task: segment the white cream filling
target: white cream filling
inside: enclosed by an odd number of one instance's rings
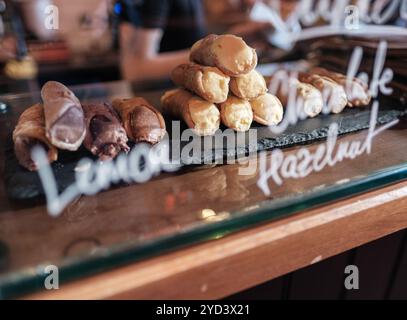
[[[191,99],[189,105],[189,109],[192,120],[195,126],[194,129],[199,135],[212,135],[219,128],[220,122],[220,113],[218,109],[214,104],[204,101],[200,99]]]
[[[258,96],[267,92],[267,89],[265,81],[262,75],[260,75],[257,71],[253,70],[252,71],[244,75],[235,78],[236,83],[240,94],[242,98],[252,99]]]
[[[250,102],[255,116],[263,120],[268,125],[276,125],[282,121],[283,115],[283,108],[281,103],[278,98],[270,94],[264,94],[255,99]]]
[[[229,82],[230,78],[228,76],[212,71],[207,71],[203,73],[202,80],[202,84],[204,89],[206,93],[214,102],[219,103],[223,102],[227,99],[229,88]]]

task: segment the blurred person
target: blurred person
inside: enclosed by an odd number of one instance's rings
[[[115,5],[114,10],[121,20],[119,28],[119,38],[121,54],[121,65],[122,75],[124,79],[135,81],[164,79],[169,77],[171,70],[177,65],[188,62],[190,47],[197,41],[207,35],[207,27],[205,22],[204,5],[207,9],[211,4],[219,10],[216,4],[220,0],[209,0],[205,2],[201,0],[118,0]],[[224,31],[224,33],[230,33],[246,38],[263,30],[270,28],[270,24],[248,21],[243,21]],[[247,13],[257,0],[226,0],[224,8],[234,8],[241,13]]]
[[[121,18],[122,22],[119,27],[119,36],[121,55],[121,65],[122,75],[125,79],[135,81],[167,78],[174,66],[188,61],[190,46],[206,35],[203,8],[201,0],[121,0],[115,3],[115,11]]]

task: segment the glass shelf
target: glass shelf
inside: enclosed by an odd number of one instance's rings
[[[237,175],[238,170],[246,164],[209,165],[188,167],[175,173],[165,173],[144,184],[136,184],[113,188],[93,196],[81,196],[56,218],[49,216],[43,202],[20,203],[8,198],[4,185],[0,183],[0,297],[5,298],[17,296],[43,288],[45,266],[52,264],[59,267],[60,287],[67,281],[72,280],[203,241],[213,240],[254,225],[285,217],[307,209],[393,183],[407,178],[407,128],[405,118],[398,126],[385,131],[375,138],[370,156],[365,154],[353,160],[347,160],[302,179],[288,179],[279,187],[270,182],[272,196],[266,196],[258,186],[259,173],[258,166],[253,174],[246,176]],[[0,114],[0,170],[4,171],[4,155],[6,143],[22,110],[40,99],[36,93],[0,97],[0,101],[6,101],[10,106],[8,112]],[[75,87],[75,92],[81,100],[95,100],[130,97],[134,95],[129,84],[124,82]],[[338,137],[338,142],[362,140],[368,135],[366,130]],[[283,150],[285,155],[294,153],[301,147],[314,151],[323,140],[305,146],[294,146]],[[158,106],[159,92],[137,92]],[[271,152],[267,150],[267,157],[271,157]]]

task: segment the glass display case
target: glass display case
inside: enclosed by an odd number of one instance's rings
[[[373,190],[407,179],[407,94],[406,85],[407,33],[398,18],[390,24],[370,27],[364,24],[356,29],[333,26],[324,29],[320,26],[298,29],[300,25],[311,24],[309,12],[297,22],[289,15],[296,1],[288,1],[291,9],[279,16],[264,10],[264,4],[257,4],[247,17],[260,23],[271,20],[273,32],[256,32],[254,38],[247,37],[245,45],[254,47],[256,69],[269,92],[280,98],[280,93],[273,85],[279,72],[285,71],[287,77],[278,79],[281,85],[288,85],[286,102],[281,99],[281,120],[269,126],[253,118],[254,107],[250,99],[240,98],[249,106],[251,117],[247,130],[230,130],[222,103],[216,103],[219,129],[213,135],[183,134],[191,125],[184,113],[181,117],[166,114],[163,97],[166,91],[180,85],[170,83],[168,77],[154,86],[122,80],[69,86],[81,104],[111,103],[116,99],[144,98],[163,114],[167,133],[164,139],[154,146],[129,141],[131,152],[109,162],[102,162],[82,146],[76,152],[59,151],[58,160],[49,165],[41,165],[42,170],[31,172],[20,166],[14,150],[13,132],[23,111],[42,100],[39,85],[21,93],[4,93],[0,98],[0,298],[20,297],[43,288],[48,266],[57,266],[61,284],[200,243],[220,239],[236,232]],[[362,103],[360,97],[343,105],[340,111],[323,110],[303,116],[300,104],[290,100],[290,94],[304,94],[298,89],[297,75],[302,83],[313,83],[304,91],[317,89],[321,81],[340,83],[348,96],[356,93],[346,86],[350,78],[369,95],[369,101]],[[205,67],[229,69],[228,54]],[[306,75],[318,73],[316,68],[328,69],[331,76],[321,74],[317,80],[309,80]],[[194,61],[212,61],[204,53]],[[188,91],[201,91],[183,80]],[[250,72],[226,77],[235,81]],[[113,64],[118,64],[118,55],[114,55]],[[150,157],[152,149],[158,164]],[[321,100],[326,92],[319,88]]]
[[[10,189],[16,189],[11,183],[19,183],[9,177],[11,172],[5,172],[5,183],[1,191],[0,237],[1,241],[1,270],[0,285],[3,297],[15,296],[41,287],[44,279],[44,266],[52,264],[58,266],[61,281],[70,280],[199,242],[220,238],[233,232],[359,193],[405,179],[407,175],[407,154],[406,141],[407,130],[405,117],[400,117],[399,123],[384,131],[374,138],[370,154],[364,154],[354,159],[347,159],[332,167],[328,166],[301,179],[287,178],[279,186],[270,178],[266,179],[260,168],[260,161],[254,161],[255,169],[247,175],[239,175],[239,169],[246,168],[252,158],[259,160],[260,155],[255,153],[235,164],[212,164],[184,166],[174,173],[162,173],[147,183],[116,186],[93,196],[78,196],[58,217],[49,215],[42,196],[31,199],[21,199],[26,195],[22,190],[33,187],[27,184],[10,196]],[[27,106],[38,100],[38,93],[1,96],[1,101],[9,107],[0,117],[1,123],[3,165],[9,166],[7,158],[12,153],[10,135],[20,113]],[[74,87],[75,94],[83,101],[111,100],[115,97],[143,96],[154,103],[161,96],[161,92],[133,92],[128,82],[109,83]],[[302,142],[283,149],[284,156],[295,155],[302,147],[313,152],[327,141]],[[366,140],[368,130],[360,130],[338,137],[338,143],[349,143]],[[266,195],[259,186],[266,181],[270,188],[270,194]],[[270,160],[272,149],[261,155]],[[390,121],[385,117],[381,121]]]

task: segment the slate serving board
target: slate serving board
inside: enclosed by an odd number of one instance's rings
[[[205,149],[202,142],[201,153],[199,157],[191,158],[190,164],[198,165],[204,163],[219,160],[219,157],[224,158],[238,155],[247,154],[257,149],[257,151],[268,150],[275,148],[283,148],[301,144],[310,143],[327,137],[328,129],[329,125],[334,122],[338,123],[339,127],[339,135],[358,131],[369,127],[370,113],[370,109],[353,108],[355,109],[346,109],[341,114],[333,115],[321,115],[315,118],[303,120],[293,126],[288,127],[284,133],[279,135],[275,135],[270,132],[267,127],[257,126],[251,126],[257,129],[257,140],[254,145],[247,142],[242,148],[236,149],[231,149],[223,148],[220,152],[210,148]],[[5,188],[9,197],[15,200],[26,200],[43,198],[44,195],[40,179],[36,172],[30,172],[19,166],[13,151],[13,145],[10,137],[5,150]],[[74,182],[75,176],[74,169],[78,161],[84,157],[91,157],[90,153],[82,147],[78,152],[68,152],[60,151],[58,161],[54,162],[51,167],[54,173],[59,191],[63,191],[68,186]],[[379,110],[377,122],[379,124],[387,123],[403,115],[406,111],[395,108],[383,109]],[[167,130],[170,135],[170,147],[171,145],[171,121],[167,120]],[[180,143],[181,147],[189,142],[184,141]],[[246,136],[246,141],[249,141]]]

